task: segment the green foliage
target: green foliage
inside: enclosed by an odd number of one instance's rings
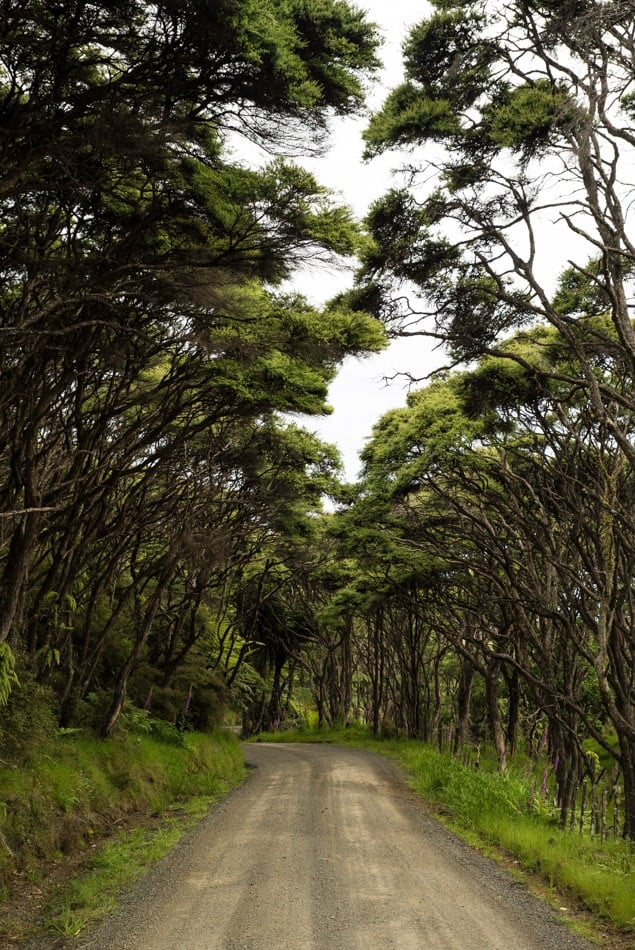
[[[472,106],[488,84],[494,52],[493,44],[480,34],[485,20],[476,10],[476,6],[468,3],[445,3],[435,5],[440,9],[429,18],[414,26],[404,46],[404,59],[407,81],[390,92],[382,109],[372,116],[365,134],[367,158],[391,147],[412,145],[429,140],[461,139],[463,125],[461,113]]]
[[[493,44],[482,37],[481,32],[487,20],[472,3],[453,3],[435,4],[439,11],[413,27],[404,46],[404,61],[407,76],[421,84],[428,96],[449,95],[454,110],[469,108],[487,85],[490,78],[490,64],[494,55]]]
[[[54,693],[48,688],[38,683],[31,670],[26,665],[19,668],[19,683],[16,675],[13,687],[4,706],[0,711],[0,763],[5,766],[16,765],[24,766],[49,746],[57,732],[56,705]]]
[[[244,3],[241,27],[251,48],[250,56],[256,62],[261,62],[271,67],[277,80],[289,82],[290,100],[305,109],[331,107],[343,112],[352,111],[363,98],[362,86],[356,75],[365,73],[379,65],[375,53],[377,43],[376,30],[365,21],[362,11],[335,0],[325,2],[310,2],[276,3],[270,9],[258,3]],[[281,90],[279,85],[274,91],[280,97]]]
[[[187,744],[175,745],[171,735],[162,738],[138,734],[105,742],[74,734],[52,739],[45,752],[31,761],[28,769],[0,769],[0,881],[8,886],[16,880],[15,870],[28,871],[34,880],[46,871],[47,863],[64,854],[76,854],[90,843],[94,871],[73,881],[56,896],[48,914],[53,931],[74,934],[111,908],[119,889],[135,880],[145,868],[166,853],[196,818],[201,818],[210,805],[244,778],[244,765],[237,739],[226,731],[208,735],[190,733]],[[137,822],[158,814],[164,818],[160,829],[151,833],[142,827],[103,848],[100,844],[102,833],[111,833],[113,822],[124,824],[132,814]],[[172,819],[170,810],[175,806],[186,813],[185,819]]]
[[[521,153],[527,158],[534,157],[557,142],[559,133],[578,119],[576,105],[565,88],[556,86],[546,79],[519,86],[500,89],[496,97],[483,113],[489,140],[499,148],[508,148]]]
[[[142,829],[122,834],[115,843],[104,846],[94,857],[92,870],[71,882],[51,904],[47,910],[50,931],[68,938],[75,938],[88,926],[96,922],[114,909],[118,895],[131,886],[154,864],[159,861],[173,849],[195,820],[188,816],[189,820],[165,819],[163,827],[150,833]]]
[[[478,264],[458,267],[455,274],[440,274],[431,288],[431,296],[438,302],[444,301],[443,313],[439,315],[439,325],[447,341],[449,353],[457,360],[468,362],[480,356],[505,333],[526,322],[533,317],[529,295],[519,292],[510,281],[487,273]]]
[[[431,216],[431,203],[427,203],[423,208],[418,206],[406,191],[393,189],[372,205],[367,218],[367,225],[376,245],[364,254],[364,273],[373,279],[380,273],[387,271],[404,280],[411,281],[420,286],[439,275],[444,275],[460,261],[460,250],[450,242],[436,239],[427,226]]]
[[[631,291],[621,287],[629,273],[628,205],[616,184],[621,175],[603,176],[604,166],[626,162],[620,143],[629,136],[630,78],[631,41],[626,21],[615,4],[563,3],[525,3],[518,0],[502,5],[446,0],[434,3],[432,13],[412,28],[403,48],[406,81],[389,92],[382,107],[372,116],[365,134],[369,156],[394,147],[408,147],[413,156],[403,165],[413,206],[422,209],[441,182],[444,201],[436,198],[434,246],[460,245],[466,271],[450,260],[443,261],[438,274],[427,267],[428,221],[407,232],[407,276],[396,245],[378,243],[374,259],[382,262],[381,312],[399,328],[404,320],[448,344],[452,359],[469,361],[485,351],[512,329],[537,316],[560,325],[562,315],[573,316],[572,305],[610,311],[627,351],[632,352],[633,343],[626,303]],[[601,271],[576,266],[577,277],[587,274],[586,288],[573,288],[572,271],[552,307],[548,300],[549,261],[544,271],[539,249],[545,241],[537,226],[547,212],[561,224],[564,237],[569,227],[592,254],[598,255],[597,235],[612,264]],[[404,278],[413,281],[422,303],[399,308]],[[564,162],[557,189],[544,160],[549,154]],[[374,284],[379,269],[360,274]],[[615,112],[615,103],[622,105],[623,117]],[[611,312],[608,302],[621,301]],[[479,283],[490,284],[485,295]]]
[[[499,42],[488,28],[488,19],[474,3],[442,4],[440,10],[413,27],[404,46],[404,59],[407,81],[389,93],[381,110],[373,115],[365,135],[368,154],[372,155],[394,146],[414,145],[431,139],[460,145],[477,154],[492,148],[508,148],[521,153],[527,159],[556,144],[559,132],[571,127],[580,117],[579,109],[565,85],[541,78],[514,85],[499,80],[495,64],[501,53]],[[480,121],[474,122],[474,108],[481,110]]]
[[[544,378],[552,367],[550,344],[556,344],[557,335],[542,327],[534,330],[521,333],[507,341],[500,356],[484,356],[472,371],[463,374],[456,379],[457,389],[461,396],[466,414],[471,418],[486,417],[488,412],[492,412],[494,424],[501,425],[501,410],[517,411],[519,406],[536,404],[548,391],[548,384]]]
[[[220,717],[228,696],[221,672],[206,676],[210,629],[196,613],[202,606],[220,621],[229,596],[265,537],[305,531],[325,491],[335,491],[338,459],[332,448],[282,421],[279,413],[325,413],[328,386],[342,358],[384,346],[383,330],[371,317],[342,303],[318,311],[299,296],[274,293],[301,263],[351,256],[369,243],[352,216],[308,171],[287,157],[255,167],[239,161],[228,145],[239,135],[269,154],[302,155],[320,150],[329,117],[353,113],[363,102],[365,81],[377,67],[378,32],[361,10],[340,0],[281,0],[155,5],[129,0],[93,6],[9,2],[0,11],[0,107],[7,126],[0,162],[5,187],[0,198],[0,305],[12,342],[4,351],[0,411],[9,426],[0,456],[6,531],[0,564],[2,639],[36,658],[38,676],[55,690],[65,727],[89,721],[111,732],[126,693],[139,705],[158,683],[171,682],[161,697],[168,722],[183,714],[183,690],[195,686],[187,724],[206,725]],[[0,706],[15,683],[10,648],[0,651]],[[178,675],[196,658],[199,676],[189,667],[185,688]],[[36,129],[37,149],[25,137],[25,128]]]
[[[457,135],[460,131],[460,124],[453,111],[451,102],[447,99],[429,99],[422,95],[420,90],[414,84],[404,84],[395,89],[388,95],[383,109],[372,116],[364,135],[366,145],[364,157],[370,158],[382,153],[387,148],[398,146],[406,146],[425,140],[441,140],[450,135]]]
[[[161,743],[183,747],[187,746],[186,734],[173,723],[164,719],[158,719],[149,715],[146,710],[139,710],[130,706],[120,717],[119,727],[132,735],[149,736],[155,738]]]
[[[460,452],[482,433],[482,419],[470,418],[463,403],[461,391],[462,378],[458,376],[445,380],[436,380],[423,389],[414,391],[409,395],[407,408],[388,412],[375,426],[372,437],[362,454],[368,474],[389,479],[391,494],[399,494],[416,490],[420,478],[440,468],[456,452]]]
[[[0,643],[0,707],[6,706],[13,688],[19,683],[15,668],[15,660],[12,649],[7,642]]]
[[[461,764],[450,756],[426,747],[418,751],[408,750],[406,757],[416,776],[413,786],[425,798],[431,797],[442,805],[444,813],[463,828],[476,829],[485,821],[486,814],[496,815],[498,820],[503,817],[514,818],[527,810],[528,787],[526,782],[511,771],[501,773],[475,770]]]
[[[487,181],[490,169],[489,162],[478,156],[474,156],[467,162],[459,160],[454,162],[448,162],[442,173],[443,184],[447,187],[448,194],[452,195],[464,189],[475,189],[481,184]]]
[[[578,314],[584,316],[600,315],[607,312],[610,307],[610,300],[602,281],[602,261],[593,258],[584,269],[576,268],[567,268],[561,276],[558,287],[553,299],[553,306],[558,313],[567,314]]]
[[[628,93],[623,96],[620,101],[620,108],[632,119],[635,115],[635,92]]]

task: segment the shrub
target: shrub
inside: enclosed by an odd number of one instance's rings
[[[3,766],[26,765],[44,748],[50,745],[56,735],[58,727],[55,700],[52,692],[37,682],[30,668],[23,662],[18,661],[17,668],[18,682],[13,687],[7,699],[7,703],[0,711],[0,758]]]

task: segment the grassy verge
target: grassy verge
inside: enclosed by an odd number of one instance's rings
[[[101,847],[81,874],[75,876],[51,898],[45,909],[45,929],[66,937],[76,937],[89,925],[97,921],[114,909],[118,895],[137,880],[154,864],[171,851],[192,824],[199,820],[217,799],[213,797],[197,797],[176,815],[167,813],[158,828],[150,829],[145,825],[123,833],[113,841]]]
[[[581,905],[605,925],[614,928],[627,939],[635,934],[635,844],[618,839],[601,840],[597,837],[560,829],[554,811],[536,801],[535,792],[525,770],[512,767],[503,775],[485,763],[479,771],[462,764],[450,755],[418,741],[373,739],[363,729],[301,731],[263,736],[266,741],[324,741],[361,747],[394,757],[407,769],[413,790],[432,806],[442,821],[474,845],[494,857],[504,856],[517,874],[525,873],[540,879],[544,896],[572,910]]]
[[[0,770],[0,939],[14,943],[34,936],[38,929],[73,936],[113,907],[117,893],[137,879],[146,869],[169,851],[194,822],[246,775],[240,745],[234,735],[222,732],[158,737],[131,734],[105,742],[82,735],[59,737],[46,753],[30,762],[28,768]]]

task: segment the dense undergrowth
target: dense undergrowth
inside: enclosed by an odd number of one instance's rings
[[[223,729],[209,734],[181,733],[164,722],[140,719],[134,727],[107,741],[77,731],[52,737],[44,752],[34,752],[21,764],[0,763],[0,938],[16,940],[29,934],[35,921],[16,912],[16,907],[42,892],[44,883],[57,876],[60,885],[49,893],[39,913],[46,926],[67,935],[78,933],[88,922],[111,909],[118,891],[141,874],[142,870],[169,850],[188,827],[215,802],[243,779],[246,771],[237,737]],[[77,879],[65,880],[64,865],[77,865],[83,871]]]
[[[583,907],[607,924],[628,935],[635,935],[635,843],[621,839],[606,839],[559,828],[556,808],[540,794],[527,762],[512,764],[505,773],[497,772],[494,760],[483,754],[479,769],[464,764],[452,754],[415,740],[373,738],[364,729],[349,728],[334,730],[309,729],[271,734],[259,738],[268,741],[300,741],[329,742],[361,747],[394,757],[407,769],[414,792],[433,805],[441,820],[476,846],[495,856],[497,851],[512,859],[512,869],[539,876],[548,895],[566,899],[568,910]]]

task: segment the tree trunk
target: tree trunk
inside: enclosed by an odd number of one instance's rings
[[[282,685],[282,673],[287,657],[286,652],[281,651],[276,653],[274,660],[273,679],[267,713],[267,718],[265,724],[265,729],[275,731],[279,728],[283,718],[282,699],[283,686]]]
[[[518,669],[514,668],[509,676],[505,676],[508,690],[508,707],[506,737],[507,745],[509,756],[513,758],[517,748],[519,715],[520,709],[520,679]]]
[[[621,737],[620,740],[622,772],[624,785],[624,821],[622,834],[625,839],[635,840],[635,739],[628,737]]]
[[[163,584],[167,582],[167,571],[163,576],[157,579],[157,585],[144,612],[143,620],[138,631],[134,645],[118,676],[111,704],[106,715],[102,729],[103,738],[111,738],[115,725],[121,713],[126,696],[128,680],[138,661],[146,642],[161,600]]]
[[[485,681],[488,715],[490,728],[498,763],[499,771],[505,771],[507,767],[507,751],[505,735],[498,700],[498,687],[500,676],[500,664],[499,660],[491,659],[486,670]]]
[[[465,656],[461,656],[460,665],[459,685],[457,695],[457,709],[456,726],[454,740],[454,752],[456,753],[469,739],[471,701],[475,672],[474,664]]]
[[[381,708],[384,696],[383,667],[383,649],[380,618],[381,613],[377,612],[370,622],[371,628],[371,634],[372,652],[370,660],[371,695],[372,711],[371,709],[373,735],[378,736],[381,726]]]

